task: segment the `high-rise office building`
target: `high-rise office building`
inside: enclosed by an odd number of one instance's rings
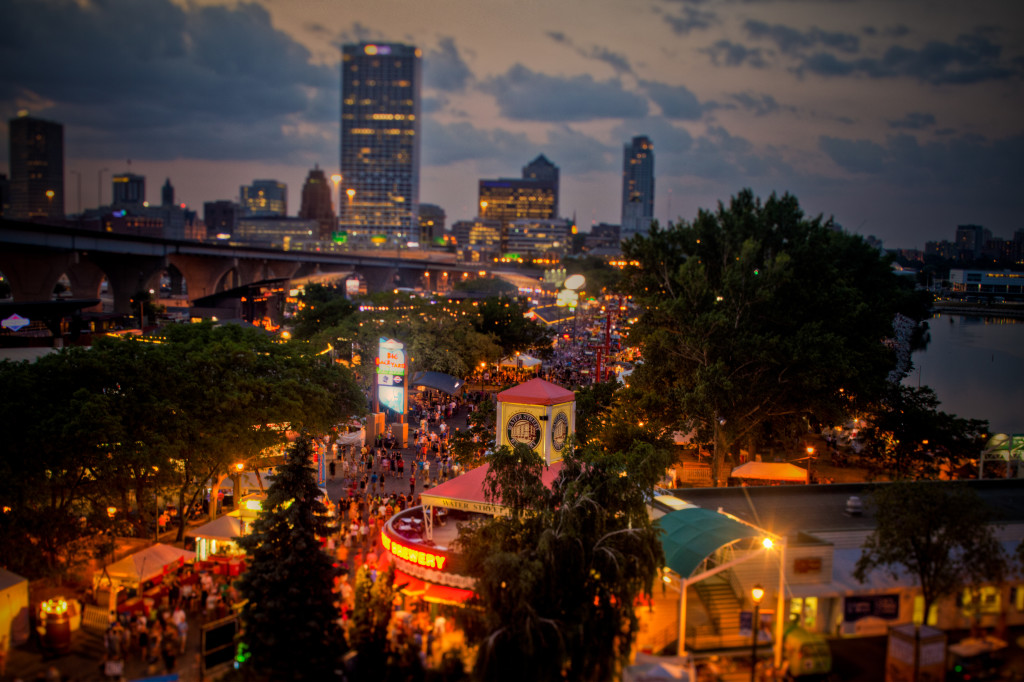
[[[434,204],[420,203],[418,213],[419,231],[418,242],[423,246],[443,244],[446,219],[446,214],[443,208]]]
[[[10,179],[10,217],[18,219],[44,218],[64,219],[64,169],[63,128],[62,124],[26,116],[11,119],[9,123]]]
[[[169,178],[167,178],[161,190],[161,206],[167,207],[173,205],[175,195],[174,188],[171,184]]]
[[[342,61],[341,150],[341,181],[339,189],[345,196],[339,208],[341,229],[356,237],[383,235],[392,243],[400,243],[414,237],[418,231],[417,218],[419,198],[421,51],[413,46],[394,43],[360,43],[344,45]]]
[[[129,173],[122,173],[112,177],[112,206],[142,206],[145,202],[145,176]]]
[[[204,203],[204,220],[207,234],[210,238],[226,240],[232,237],[237,227],[241,211],[240,206],[231,200],[219,200]]]
[[[251,185],[241,186],[240,190],[241,202],[245,216],[252,217],[287,217],[287,185],[276,180],[254,180]]]
[[[330,240],[332,232],[336,223],[336,219],[331,198],[331,186],[323,170],[317,166],[310,170],[302,190],[302,196],[299,217],[308,220],[317,220],[320,227],[318,238],[324,241]]]
[[[621,238],[625,240],[639,233],[646,235],[654,218],[654,154],[653,145],[647,136],[633,137],[630,144],[624,146],[621,224]]]
[[[540,220],[552,220],[558,218],[559,168],[541,155],[522,168],[523,178],[480,179],[478,186],[479,217],[500,221],[503,245],[507,241],[509,227],[512,221],[521,219]]]
[[[530,180],[543,181],[553,184],[556,201],[553,214],[557,215],[558,211],[557,201],[559,192],[559,168],[556,166],[542,154],[522,168],[523,180]]]

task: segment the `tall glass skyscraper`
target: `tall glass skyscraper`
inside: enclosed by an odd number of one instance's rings
[[[276,180],[270,179],[261,180],[257,179],[250,185],[244,185],[240,187],[241,203],[244,215],[248,217],[287,217],[287,185]]]
[[[356,238],[386,237],[391,244],[400,244],[418,236],[420,136],[421,51],[413,46],[394,43],[362,43],[343,46],[341,126],[341,179],[338,184],[340,228]]]
[[[654,217],[654,154],[653,145],[647,136],[633,137],[630,144],[625,145],[624,151],[621,226],[620,235],[624,241],[638,233],[647,234]]]

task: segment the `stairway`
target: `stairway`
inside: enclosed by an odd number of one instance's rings
[[[742,604],[734,592],[727,578],[721,573],[694,584],[695,589],[708,614],[717,635],[733,635],[739,633],[739,614]]]

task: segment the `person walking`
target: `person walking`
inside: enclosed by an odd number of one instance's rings
[[[414,474],[411,471],[409,481],[410,497],[415,494],[416,480],[415,472]]]

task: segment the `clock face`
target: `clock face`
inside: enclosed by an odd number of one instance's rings
[[[558,414],[553,421],[551,435],[552,445],[555,450],[560,452],[565,445],[568,436],[569,428],[569,423],[565,412]]]
[[[512,444],[521,443],[528,445],[531,449],[536,448],[541,439],[541,426],[536,417],[529,413],[522,412],[511,415],[506,424],[506,432],[508,439]]]

